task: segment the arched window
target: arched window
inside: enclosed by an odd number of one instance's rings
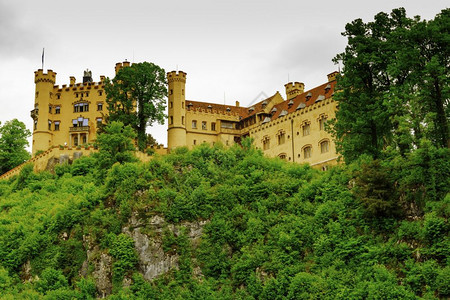
[[[323,114],[322,113],[319,117],[318,121],[319,123],[319,130],[323,131],[324,129],[325,131],[325,124],[327,120],[327,115]]]
[[[264,136],[263,140],[262,141],[263,146],[263,150],[268,150],[270,147],[270,138],[268,136]]]
[[[312,154],[312,147],[311,145],[307,145],[302,148],[302,150],[304,159],[310,158]]]
[[[287,158],[286,153],[282,153],[278,155],[279,158],[283,160],[286,160],[286,156]]]
[[[280,130],[277,135],[278,137],[278,144],[280,145],[285,143],[285,132],[282,130]]]
[[[323,140],[319,143],[321,151],[321,153],[325,153],[329,152],[329,141],[330,140],[326,139],[324,140]]]
[[[304,121],[302,125],[302,130],[303,136],[306,136],[310,134],[310,122],[308,121]]]

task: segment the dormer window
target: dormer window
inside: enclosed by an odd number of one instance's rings
[[[325,87],[325,93],[326,93],[331,89],[331,85],[330,84],[326,84],[328,85]]]
[[[312,94],[310,91],[306,96],[306,100],[308,101],[312,96]]]
[[[302,109],[306,107],[306,104],[302,102],[303,103],[300,103],[296,109],[297,110]]]
[[[230,112],[231,110],[230,106],[229,108],[228,106],[226,109],[227,112]]]
[[[273,108],[272,109],[270,113],[272,114],[272,115],[276,113],[277,112],[277,108],[275,107]]]
[[[292,101],[291,99],[288,104],[289,109],[294,103],[293,99]]]
[[[190,110],[193,105],[192,103],[188,103],[187,108],[189,110],[190,112]]]
[[[263,109],[267,106],[268,102],[266,100],[262,102],[262,107]]]
[[[317,99],[316,98],[315,102],[319,102],[325,100],[325,96],[323,95],[319,95]]]
[[[212,105],[208,105],[208,107],[207,107],[210,112],[212,109]]]
[[[248,111],[250,113],[252,113],[255,109],[253,106],[249,108]]]

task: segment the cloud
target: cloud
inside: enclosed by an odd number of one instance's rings
[[[0,40],[2,41],[0,45],[0,55],[9,57],[28,56],[35,50],[35,46],[40,39],[42,32],[40,24],[30,24],[30,22],[23,13],[19,15],[20,9],[17,7],[13,7],[11,3],[0,2]]]

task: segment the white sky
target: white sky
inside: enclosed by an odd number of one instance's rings
[[[347,40],[339,34],[344,31],[345,24],[359,17],[366,21],[372,21],[374,15],[382,11],[390,13],[393,8],[405,7],[409,17],[419,15],[425,19],[431,19],[444,8],[448,7],[448,2],[443,0],[389,0],[368,1],[356,0],[328,1],[301,1],[297,0],[259,1],[232,0],[224,1],[199,0],[183,1],[112,1],[100,0],[94,1],[0,0],[0,122],[17,118],[32,129],[30,113],[34,103],[34,71],[41,68],[41,48],[45,47],[45,69],[51,69],[57,72],[57,85],[69,84],[69,76],[75,76],[80,83],[84,71],[88,67],[92,72],[94,81],[99,81],[99,75],[114,77],[114,63],[126,60],[137,62],[147,61],[156,63],[168,71],[178,69],[187,72],[186,98],[192,100],[234,104],[237,99],[244,107],[253,102],[262,92],[269,96],[279,90],[284,97],[284,85],[288,80],[304,82],[307,90],[326,81],[326,74],[338,69],[330,60],[338,53],[343,52]],[[159,143],[167,144],[166,125],[148,129]]]

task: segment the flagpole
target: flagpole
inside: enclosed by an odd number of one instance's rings
[[[43,48],[42,57],[42,70],[44,70],[44,56],[45,48]]]

